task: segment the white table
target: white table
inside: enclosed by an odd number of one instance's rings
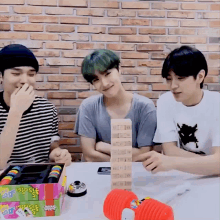
[[[132,184],[132,191],[141,199],[147,196],[154,198],[158,195],[186,181],[190,181],[192,185],[191,190],[182,195],[177,197],[171,201],[168,205],[172,206],[174,211],[175,220],[220,220],[220,213],[219,209],[220,205],[220,177],[205,177],[183,173],[176,171],[164,172],[152,175],[143,168],[142,163],[133,163],[132,170],[133,183]],[[67,185],[77,180],[84,182],[87,186],[88,193],[84,197],[76,198],[70,197],[66,195],[65,200],[65,206],[61,216],[55,217],[34,218],[40,220],[62,220],[107,220],[103,213],[103,204],[106,196],[111,190],[111,175],[98,175],[97,171],[100,166],[110,166],[110,163],[87,163],[89,162],[79,163],[76,162],[71,164],[71,166],[67,167]]]

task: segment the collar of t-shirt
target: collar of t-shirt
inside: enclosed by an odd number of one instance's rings
[[[9,112],[10,107],[5,103],[3,96],[4,91],[3,91],[1,92],[0,93],[0,102],[2,106],[6,111],[7,112]],[[25,115],[30,112],[33,106],[33,102],[30,107],[22,114]]]

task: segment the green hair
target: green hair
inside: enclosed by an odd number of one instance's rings
[[[115,68],[118,70],[119,70],[119,66],[120,60],[118,56],[113,52],[111,50],[103,49],[98,49],[100,50],[95,50],[95,51],[84,58],[81,69],[82,74],[85,79],[86,80],[92,84],[93,79],[95,79],[95,72],[103,73],[107,71],[109,69]]]

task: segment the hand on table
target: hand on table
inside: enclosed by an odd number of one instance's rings
[[[155,151],[150,151],[140,156],[144,157],[142,163],[146,170],[152,172],[152,174],[154,174],[158,172],[164,171],[168,171],[174,169],[174,165],[173,162],[172,157],[167,156],[159,153]]]
[[[66,166],[69,166],[71,163],[71,159],[72,161],[71,154],[67,151],[69,150],[59,148],[55,148],[50,154],[49,158],[55,162],[58,163],[65,163]]]

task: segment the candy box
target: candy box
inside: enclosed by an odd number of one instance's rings
[[[26,217],[30,216],[34,217],[59,216],[63,207],[64,201],[64,197],[66,190],[66,172],[65,167],[63,163],[54,164],[50,163],[44,164],[14,164],[9,166],[0,176],[0,183],[4,182],[3,179],[7,180],[11,172],[13,177],[7,185],[0,185],[0,205],[0,212],[5,219],[15,219],[19,217]],[[13,171],[16,170],[16,166],[21,168],[18,172],[13,174]]]

